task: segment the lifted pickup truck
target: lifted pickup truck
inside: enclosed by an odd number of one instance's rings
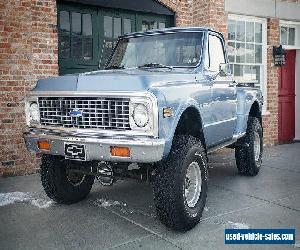
[[[249,86],[237,84],[230,73],[224,40],[221,34],[208,28],[195,28],[173,28],[128,34],[119,38],[105,70],[40,80],[26,98],[26,112],[28,128],[24,135],[27,147],[31,151],[42,153],[41,180],[46,194],[52,199],[60,203],[69,204],[82,200],[90,193],[95,177],[104,185],[110,185],[119,177],[131,177],[143,180],[150,180],[153,185],[154,200],[158,216],[165,225],[176,230],[188,230],[195,226],[200,220],[206,201],[208,182],[207,154],[223,147],[235,148],[237,170],[243,175],[256,176],[261,168],[263,145],[262,114],[262,96],[260,90]]]

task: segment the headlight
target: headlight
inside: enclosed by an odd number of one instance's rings
[[[149,93],[145,93],[138,96],[131,97],[130,100],[129,111],[130,115],[129,120],[130,124],[130,128],[133,134],[136,134],[158,136],[158,115],[157,100],[155,96]]]
[[[33,102],[29,104],[29,113],[30,119],[34,121],[38,121],[39,119],[39,111],[38,104],[35,102]]]
[[[144,127],[148,124],[149,120],[149,113],[147,107],[143,104],[139,104],[134,108],[133,113],[133,117],[135,124],[139,127]]]

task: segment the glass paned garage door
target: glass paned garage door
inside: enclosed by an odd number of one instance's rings
[[[58,4],[58,26],[59,48],[59,64],[60,74],[64,74],[96,70],[100,68],[104,68],[115,45],[119,36],[128,33],[153,29],[169,27],[173,25],[173,17],[169,16],[143,13],[131,11],[93,7],[75,4]]]

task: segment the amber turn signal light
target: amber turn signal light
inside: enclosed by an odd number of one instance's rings
[[[112,146],[114,147],[110,147],[111,155],[111,156],[124,157],[130,157],[130,149],[127,147],[120,147]]]
[[[37,144],[39,149],[41,150],[45,150],[50,151],[50,147],[51,149],[50,144],[48,141],[38,141]]]
[[[173,112],[172,113],[172,108],[168,107],[167,108],[163,108],[163,117],[166,118],[171,117]]]

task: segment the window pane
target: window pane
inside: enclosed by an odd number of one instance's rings
[[[295,28],[289,28],[288,44],[291,45],[295,45]]]
[[[234,40],[236,39],[235,35],[236,37],[236,29],[235,31],[236,26],[236,22],[233,20],[229,20],[228,25],[228,40]]]
[[[255,85],[256,87],[260,87],[261,82],[261,78],[262,66],[253,66],[253,70],[255,77]]]
[[[149,29],[148,26],[148,22],[144,21],[142,21],[142,30],[140,31],[147,31]]]
[[[255,42],[258,43],[262,43],[262,24],[260,23],[255,23]]]
[[[165,27],[165,23],[161,22],[160,21],[158,29],[159,28],[160,29],[164,29]]]
[[[72,32],[76,34],[81,34],[81,15],[80,13],[72,12]]]
[[[91,38],[86,38],[84,39],[83,52],[83,59],[86,60],[90,60],[92,59],[93,49],[93,39]]]
[[[69,12],[67,11],[60,11],[60,29],[61,31],[65,31],[69,32],[70,30],[70,19]]]
[[[61,59],[65,59],[70,58],[70,37],[68,36],[64,36],[60,35],[59,38],[59,50]]]
[[[153,29],[157,29],[158,27],[158,23],[156,21],[152,21],[151,23],[150,21],[150,30]]]
[[[241,21],[237,21],[237,27],[236,40],[239,41],[245,42],[245,22]]]
[[[248,82],[257,82],[256,79],[257,75],[256,77],[256,71],[253,65],[248,65],[244,66],[244,68],[243,81]]]
[[[243,80],[248,82],[252,80],[250,79],[253,79],[252,70],[252,66],[246,65],[244,66],[243,79]]]
[[[131,19],[125,19],[123,20],[124,26],[124,34],[131,33],[132,32],[131,27]]]
[[[112,38],[112,17],[108,16],[104,16],[104,37],[108,38]]]
[[[82,57],[82,38],[80,37],[73,37],[72,40],[72,57],[77,59],[81,59]]]
[[[152,30],[153,29],[157,29],[157,22],[155,21],[149,21],[143,20],[142,23],[142,31]]]
[[[200,58],[200,54],[197,52],[201,49],[196,47],[198,46],[186,44],[179,47],[177,47],[176,54],[176,60],[177,64],[175,65],[191,66],[191,65],[195,66],[198,62]],[[162,50],[161,48],[161,50],[163,53],[158,54],[158,57],[161,58],[166,58],[165,54],[165,50],[166,49]]]
[[[101,58],[101,65],[104,66],[106,65],[107,61],[111,54],[113,46],[113,42],[110,40],[106,40],[105,42],[104,40],[103,47],[102,51],[103,51]]]
[[[235,79],[241,79],[241,78],[243,75],[243,66],[241,65],[234,65],[234,76],[236,76]]]
[[[246,63],[255,63],[254,57],[255,58],[254,44],[246,44]]]
[[[91,14],[83,14],[83,35],[88,36],[92,35],[92,18]]]
[[[252,22],[246,22],[246,42],[254,42],[254,23]]]
[[[230,64],[230,70],[232,75],[234,75],[234,65],[232,64]]]
[[[156,44],[153,48],[153,54],[154,54],[156,58],[161,58],[162,60],[162,64],[167,64],[166,59],[167,59],[166,54],[165,44],[163,42],[159,41],[158,40]],[[159,61],[157,60],[159,59],[155,60],[155,61]],[[151,62],[151,59],[150,60]]]
[[[210,64],[209,59],[209,50],[208,46],[207,45],[205,49],[205,53],[204,57],[205,55],[204,66],[205,69],[209,69],[209,62]]]
[[[121,18],[114,18],[114,38],[118,38],[121,34]]]
[[[233,42],[228,42],[228,50],[227,48],[228,57],[229,61],[233,63],[234,61],[235,63],[235,43]]]
[[[286,45],[287,45],[287,36],[288,36],[287,34],[288,32],[288,28],[286,27],[282,27],[280,28],[281,34],[281,44]]]
[[[209,36],[209,44],[210,62],[210,70],[218,72],[219,70],[220,63],[224,63],[225,62],[224,55],[223,47],[221,41],[217,36],[211,36],[213,35]]]
[[[245,48],[245,44],[243,43],[237,43],[236,46],[236,62],[239,63],[245,63],[245,55],[246,53]]]
[[[258,63],[262,63],[262,45],[256,45],[255,48],[255,62]]]

